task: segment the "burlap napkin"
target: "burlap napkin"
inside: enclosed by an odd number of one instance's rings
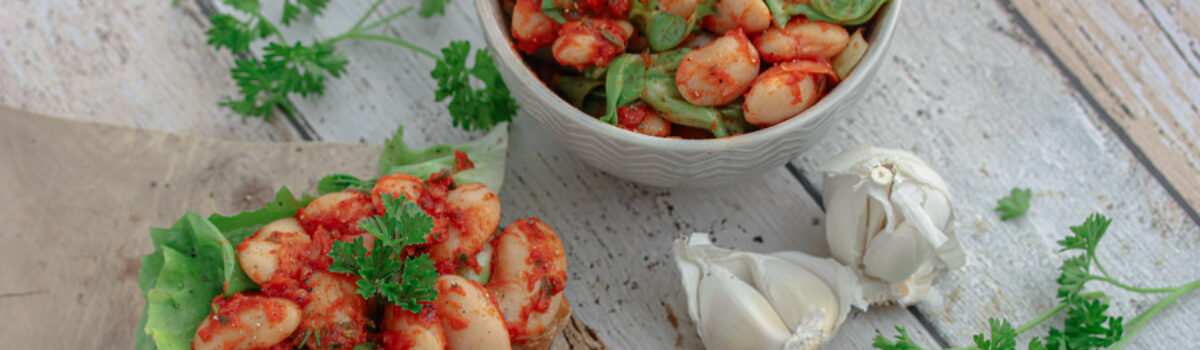
[[[320,176],[334,172],[373,177],[381,147],[374,145],[323,143],[255,143],[219,140],[38,116],[0,106],[0,313],[4,326],[0,328],[0,343],[31,349],[131,349],[143,302],[136,281],[141,257],[153,250],[148,232],[151,227],[168,227],[187,210],[206,216],[212,212],[233,213],[260,207],[282,186],[313,193]],[[592,331],[574,318],[553,348],[604,348]]]

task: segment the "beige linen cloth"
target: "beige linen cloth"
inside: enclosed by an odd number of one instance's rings
[[[382,147],[375,145],[320,143],[255,143],[219,140],[38,116],[0,106],[0,321],[0,343],[30,349],[132,349],[143,302],[136,282],[142,256],[154,250],[149,235],[150,227],[168,227],[188,210],[206,216],[215,212],[227,214],[260,208],[283,185],[296,192],[314,193],[318,178],[333,171],[372,178]],[[574,318],[552,348],[603,348],[593,331]]]

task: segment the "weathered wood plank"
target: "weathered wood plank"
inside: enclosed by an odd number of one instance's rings
[[[519,115],[513,125],[506,185],[501,195],[506,223],[518,217],[539,216],[558,229],[569,252],[570,280],[567,288],[575,313],[596,331],[602,340],[614,348],[697,348],[702,346],[687,315],[677,270],[670,255],[671,242],[677,236],[694,231],[714,231],[720,245],[756,250],[798,249],[820,254],[826,253],[817,206],[793,177],[781,168],[743,185],[719,189],[690,191],[651,189],[627,183],[585,166],[554,144],[531,118]],[[390,135],[395,124],[405,124],[406,142],[415,145],[464,141],[470,136],[453,128],[442,104],[432,102],[435,82],[427,75],[433,64],[429,59],[402,49],[374,43],[341,43],[338,49],[353,61],[343,78],[330,82],[325,96],[296,102],[301,115],[305,116],[318,134],[325,140],[379,142]],[[444,18],[400,20],[384,32],[407,39],[428,48],[437,49],[452,40],[469,39],[475,48],[485,48],[470,1],[454,1]],[[852,316],[830,348],[853,349],[868,347],[875,332],[903,324],[925,345],[935,344],[910,312],[899,309],[883,309]],[[297,25],[287,34],[332,36],[351,26],[367,5],[331,8],[309,26]],[[390,2],[381,7],[381,16],[401,8]]]
[[[1014,0],[1012,5],[1045,42],[1052,52],[1122,129],[1187,202],[1193,208],[1200,207],[1200,142],[1200,47],[1196,41],[1200,36],[1200,3],[1164,0],[1083,2]]]
[[[232,63],[227,53],[214,51],[204,43],[208,20],[186,1],[177,6],[163,0],[140,0],[97,3],[72,1],[7,1],[0,12],[0,86],[0,104],[46,114],[228,139],[284,141],[294,139],[294,131],[280,119],[265,123],[255,120],[245,120],[216,104],[223,96],[235,93],[235,87],[227,72]]]
[[[952,346],[969,345],[971,334],[986,331],[988,317],[1006,317],[1019,325],[1055,305],[1055,281],[1062,258],[1055,243],[1095,210],[1115,219],[1099,252],[1117,279],[1148,287],[1180,284],[1200,277],[1200,266],[1194,263],[1200,248],[1200,229],[1078,95],[1042,50],[1034,46],[1004,9],[991,1],[976,1],[961,7],[935,2],[909,2],[894,39],[891,58],[880,71],[874,88],[827,140],[795,162],[819,189],[821,182],[816,170],[819,164],[843,149],[861,144],[910,150],[928,161],[949,183],[958,211],[957,232],[970,256],[968,265],[943,277],[936,285],[943,298],[920,304],[919,309]],[[1171,348],[1181,344],[1200,344],[1200,334],[1190,330],[1200,317],[1200,294],[1184,297],[1148,325],[1127,345],[1137,349]],[[1015,186],[1031,187],[1036,195],[1028,215],[1010,222],[999,222],[994,203]],[[1131,316],[1147,308],[1160,297],[1104,290],[1111,293],[1114,313]],[[1032,332],[1044,336],[1045,326]]]

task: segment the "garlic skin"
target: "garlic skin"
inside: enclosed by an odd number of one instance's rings
[[[833,258],[857,271],[861,279],[864,296],[871,304],[888,304],[913,305],[928,295],[933,281],[943,271],[960,267],[965,264],[965,256],[953,230],[954,212],[946,182],[921,159],[906,151],[862,146],[850,149],[827,161],[820,170],[825,176],[822,191],[826,209],[826,235]]]
[[[852,306],[865,310],[867,304],[863,299],[854,271],[830,259],[817,258],[798,252],[783,252],[764,254],[735,251],[713,246],[708,234],[695,233],[688,237],[675,240],[674,253],[688,301],[688,311],[706,348],[713,350],[736,349],[780,349],[789,350],[816,349],[830,340],[836,330],[845,320]]]

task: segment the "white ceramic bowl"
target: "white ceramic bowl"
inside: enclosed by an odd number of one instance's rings
[[[510,35],[508,23],[497,0],[476,0],[478,15],[487,40],[505,81],[523,110],[536,119],[555,141],[589,164],[621,178],[648,185],[667,187],[705,187],[750,180],[786,163],[824,138],[832,126],[868,88],[887,51],[903,0],[893,0],[881,9],[866,39],[871,45],[862,60],[851,74],[817,103],[797,116],[777,125],[742,135],[720,139],[694,140],[659,138],[631,132],[603,122],[578,110],[556,94],[532,72],[516,49]]]

